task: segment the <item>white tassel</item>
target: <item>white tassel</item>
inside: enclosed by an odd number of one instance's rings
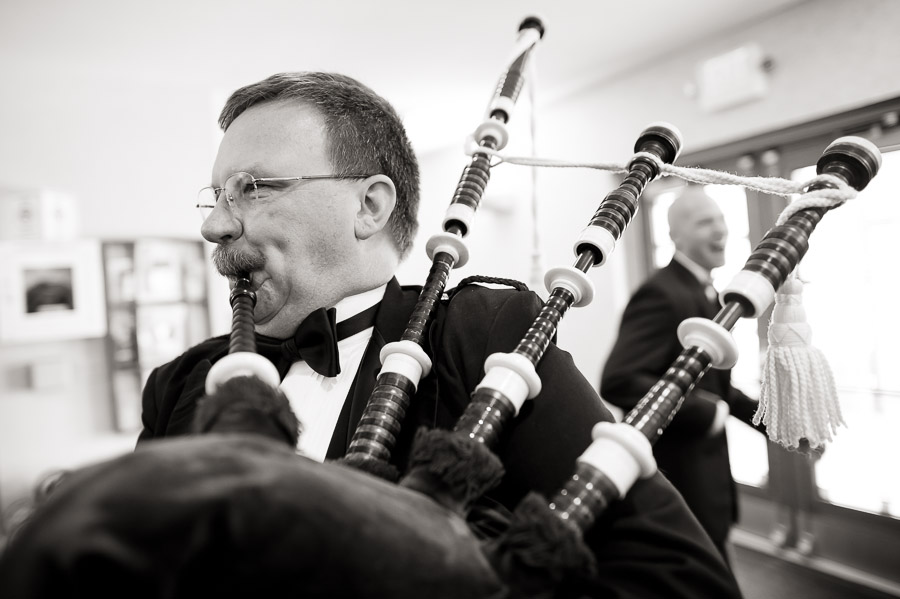
[[[798,448],[801,439],[806,439],[811,447],[816,448],[831,440],[838,426],[844,424],[832,372],[822,352],[809,344],[812,334],[802,302],[802,282],[792,275],[778,290],[768,332],[768,349],[763,368],[759,407],[753,419],[754,424],[765,423],[770,440],[785,447]]]

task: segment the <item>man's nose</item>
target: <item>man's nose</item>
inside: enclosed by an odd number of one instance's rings
[[[231,242],[239,238],[242,233],[242,222],[236,218],[234,213],[223,199],[217,203],[207,219],[203,223],[201,227],[201,233],[204,238],[209,241],[218,244]]]

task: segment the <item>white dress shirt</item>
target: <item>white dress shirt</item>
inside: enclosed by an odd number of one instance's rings
[[[294,363],[283,380],[280,387],[290,402],[292,408],[301,424],[301,432],[297,448],[298,452],[316,461],[323,462],[344,403],[361,362],[367,345],[372,335],[374,326],[338,342],[340,373],[334,377],[326,377],[316,372],[302,360]],[[382,300],[387,284],[369,291],[345,298],[335,305],[337,323],[341,322],[369,308]]]

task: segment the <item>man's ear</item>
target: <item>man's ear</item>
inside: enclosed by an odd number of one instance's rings
[[[355,219],[355,229],[356,237],[362,240],[367,239],[384,229],[394,209],[396,201],[396,189],[391,179],[384,175],[375,175],[365,180],[360,197],[360,207]]]

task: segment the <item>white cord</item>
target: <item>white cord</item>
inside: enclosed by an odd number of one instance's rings
[[[638,152],[626,163],[605,162],[595,163],[574,162],[534,157],[505,156],[500,152],[484,148],[478,148],[479,152],[488,154],[498,161],[494,164],[504,163],[535,167],[564,168],[587,168],[618,173],[628,172],[630,163],[637,157],[646,157],[655,163],[663,176],[673,176],[696,183],[709,184],[738,185],[768,194],[788,197],[797,194],[803,194],[798,200],[788,205],[778,217],[777,224],[781,224],[797,211],[812,207],[834,207],[856,197],[858,192],[835,175],[821,174],[802,182],[772,177],[745,177],[722,171],[693,167],[681,167],[662,162],[656,155],[645,152]],[[805,191],[813,184],[825,184],[833,186],[809,192]]]

